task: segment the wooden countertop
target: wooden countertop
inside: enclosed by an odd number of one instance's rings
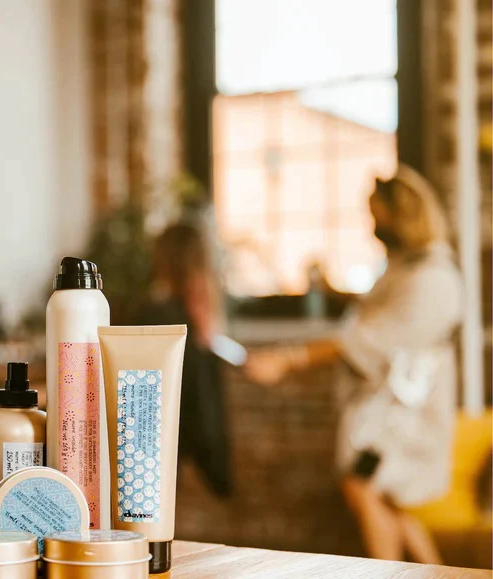
[[[326,579],[491,579],[493,575],[492,571],[462,569],[442,566],[424,565],[326,555],[271,551],[258,549],[228,547],[221,545],[175,541],[173,548],[174,556],[173,568],[168,574],[150,576],[159,579],[296,579],[303,578]]]

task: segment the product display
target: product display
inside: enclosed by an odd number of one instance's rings
[[[37,573],[37,567],[39,558],[37,537],[29,533],[18,531],[0,531],[0,579],[36,579]]]
[[[80,487],[88,502],[91,515],[91,528],[110,528],[109,465],[105,404],[97,329],[99,325],[109,324],[109,304],[101,291],[102,283],[96,265],[88,261],[67,257],[62,260],[59,273],[55,278],[53,294],[47,308],[47,465],[59,470],[68,476]]]
[[[177,457],[180,397],[183,360],[186,337],[186,326],[149,326],[145,327],[99,327],[99,334],[104,371],[111,465],[112,519],[113,528],[143,533],[149,538],[151,558],[150,573],[163,573],[171,567],[171,542],[174,535]]]
[[[43,558],[47,579],[147,579],[149,573],[164,573],[171,568],[171,545],[174,535],[179,419],[183,363],[187,326],[109,327],[109,306],[101,291],[102,282],[95,263],[74,258],[64,258],[54,282],[55,291],[47,305],[47,414],[37,409],[37,392],[29,388],[28,363],[8,363],[5,389],[0,390],[0,508],[0,579],[34,579]]]
[[[83,493],[73,481],[58,471],[44,467],[32,467],[15,472],[4,479],[0,483],[0,530],[5,531],[23,531],[31,533],[38,537],[40,554],[42,553],[44,536],[52,532],[88,530],[89,526],[89,511]]]
[[[5,389],[0,389],[0,479],[5,477],[20,469],[33,466],[43,466],[46,434],[46,413],[38,409],[38,393],[34,390],[30,390],[28,376],[28,363],[7,363],[7,379],[5,383]]]
[[[46,538],[44,555],[46,579],[148,579],[149,546],[147,538],[141,534],[123,531],[101,531],[53,533]]]

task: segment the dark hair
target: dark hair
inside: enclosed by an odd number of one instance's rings
[[[184,223],[179,223],[168,227],[156,240],[155,245],[153,272],[154,278],[165,281],[171,293],[176,296],[183,296],[191,280],[198,275],[212,275],[212,269],[206,241],[200,230],[195,226]]]
[[[193,327],[194,340],[208,348],[219,313],[219,304],[218,293],[207,240],[199,228],[182,222],[169,227],[156,239],[154,258],[154,280],[163,283],[170,297],[176,299],[183,304]]]

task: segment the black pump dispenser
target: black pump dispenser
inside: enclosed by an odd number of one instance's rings
[[[103,286],[101,276],[98,272],[96,264],[90,261],[72,257],[64,257],[61,262],[58,273],[55,277],[53,286],[55,290],[82,289],[96,289],[101,290]]]
[[[26,408],[38,405],[38,392],[29,388],[30,385],[28,377],[28,363],[22,362],[20,363],[8,363],[7,368],[7,379],[5,382],[5,389],[0,389],[0,407],[9,407]]]

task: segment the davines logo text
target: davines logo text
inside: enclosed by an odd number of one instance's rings
[[[152,519],[153,515],[152,514],[138,513],[131,513],[130,511],[126,511],[123,515],[125,518],[140,519]]]

